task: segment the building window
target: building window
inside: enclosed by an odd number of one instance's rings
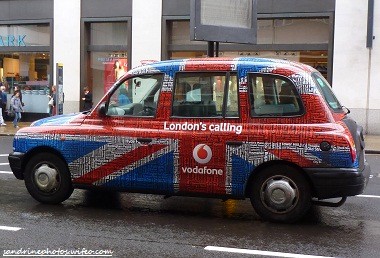
[[[87,35],[87,56],[86,85],[93,93],[94,102],[98,102],[101,98],[122,75],[128,71],[128,45],[130,40],[128,30],[128,22],[124,21],[122,22],[92,22],[86,23]]]
[[[17,47],[22,47],[29,46],[27,47],[38,46],[50,46],[50,26],[47,24],[36,24],[34,25],[0,25],[0,46]]]
[[[98,23],[90,23],[90,45],[109,45],[113,46],[118,45],[126,45],[128,41],[127,24],[126,22],[102,22]]]
[[[227,57],[250,56],[285,59],[301,62],[309,65],[315,68],[323,74],[326,79],[328,76],[328,48],[330,32],[330,23],[329,18],[301,18],[291,19],[288,18],[284,19],[262,19],[258,20],[258,29],[257,33],[258,45],[224,43],[220,43],[219,51],[218,55]],[[207,57],[207,43],[200,41],[191,41],[189,36],[190,34],[190,22],[187,20],[167,20],[167,59],[174,59],[202,57]]]
[[[19,25],[0,25],[0,80],[2,85],[6,86],[6,91],[8,94],[8,98],[10,98],[17,86],[22,94],[22,100],[25,105],[23,110],[27,113],[41,114],[36,117],[42,117],[48,113],[48,101],[49,87],[51,83],[51,54],[50,43],[51,37],[49,24],[23,24]]]

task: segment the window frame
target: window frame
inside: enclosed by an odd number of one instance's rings
[[[146,118],[153,119],[157,118],[157,113],[161,97],[163,84],[164,82],[165,77],[165,73],[161,72],[157,73],[155,73],[137,74],[129,76],[123,77],[116,82],[115,83],[109,92],[107,98],[106,97],[105,112],[107,117],[116,118]],[[152,76],[155,75],[160,75],[161,77],[161,83],[158,87],[159,95],[157,101],[157,105],[155,114],[152,116],[138,116],[126,114],[122,115],[110,115],[106,113],[108,112],[111,99],[111,98],[115,93],[121,86],[124,83],[128,80],[132,80],[135,78],[147,76]],[[152,87],[149,92],[150,94],[155,87]]]
[[[248,95],[249,107],[249,116],[252,118],[282,118],[295,117],[299,117],[304,115],[306,111],[301,95],[300,95],[298,90],[294,83],[288,78],[284,76],[278,74],[266,73],[253,72],[249,72],[247,73],[248,81],[248,91],[249,97]],[[285,82],[290,84],[293,90],[296,97],[299,108],[299,112],[290,112],[286,114],[259,114],[255,113],[254,102],[252,99],[253,95],[253,88],[251,84],[251,80],[252,76],[259,77],[269,77],[273,79],[279,79]],[[277,95],[278,97],[278,92]]]
[[[170,118],[183,119],[240,119],[240,107],[239,84],[239,80],[237,71],[180,71],[176,72],[173,80],[173,85],[171,101],[171,107]],[[179,116],[173,115],[175,92],[177,83],[178,75],[181,74],[213,74],[216,76],[225,76],[225,82],[223,86],[223,96],[222,111],[222,115],[214,116],[206,116],[202,117],[194,116]],[[227,98],[229,89],[229,83],[231,76],[236,76],[236,83],[237,88],[236,92],[238,112],[237,116],[226,116],[227,106],[228,102]]]

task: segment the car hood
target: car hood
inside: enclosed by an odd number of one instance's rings
[[[42,126],[50,126],[65,125],[69,124],[72,125],[79,125],[82,123],[86,116],[84,113],[75,113],[71,114],[67,114],[54,116],[41,119],[34,122],[30,125],[31,127]]]

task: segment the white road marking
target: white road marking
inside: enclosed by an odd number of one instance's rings
[[[23,228],[16,227],[2,226],[0,226],[0,230],[13,231],[18,231],[22,229]]]
[[[9,163],[0,163],[0,165],[9,165]]]
[[[208,246],[204,248],[206,249],[204,250],[212,251],[227,252],[231,253],[248,254],[277,257],[304,258],[326,258],[326,256],[322,256],[306,255],[289,253],[277,252],[266,251],[256,250],[244,249],[232,248],[220,247],[212,246]]]
[[[5,171],[0,171],[0,174],[13,174],[13,172]]]
[[[370,198],[376,198],[380,199],[380,196],[372,195],[357,195],[357,197]]]
[[[8,154],[0,154],[0,157],[8,157],[10,155]]]

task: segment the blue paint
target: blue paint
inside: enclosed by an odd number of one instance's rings
[[[103,186],[106,187],[129,190],[150,191],[170,193],[174,193],[174,152],[170,152],[130,171],[125,171],[126,173],[104,184]]]
[[[244,192],[246,183],[252,171],[254,170],[255,166],[237,155],[232,155],[232,182],[231,180],[232,186],[232,195],[237,196],[244,196]]]

